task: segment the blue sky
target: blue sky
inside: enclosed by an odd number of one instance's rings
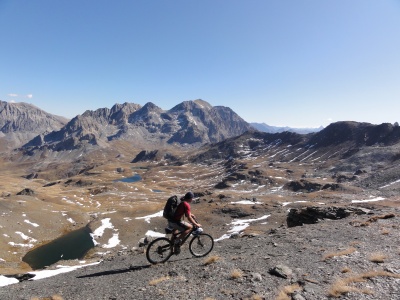
[[[95,0],[71,0],[65,1],[43,0],[26,1],[18,0],[0,0],[0,100],[31,103],[50,113],[71,118],[86,111],[106,107],[110,108],[116,103],[131,102],[143,105],[152,102],[166,110],[186,100],[202,99],[214,106],[220,105],[230,107],[248,122],[263,122],[274,126],[308,127],[326,126],[332,122],[348,120],[377,124],[400,121],[400,0],[242,0],[205,0],[201,1],[179,0],[121,0],[115,1]]]

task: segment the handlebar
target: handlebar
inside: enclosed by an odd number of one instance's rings
[[[198,228],[200,228],[200,227],[193,224],[193,228],[194,230]],[[196,217],[192,216],[192,218],[196,221],[194,222],[198,223],[198,221]]]

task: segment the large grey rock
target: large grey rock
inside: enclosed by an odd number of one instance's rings
[[[287,223],[288,227],[300,226],[304,224],[314,224],[318,222],[323,219],[339,219],[344,218],[349,216],[352,212],[345,208],[341,207],[329,207],[307,206],[309,207],[304,207],[300,209],[290,209],[287,218]]]

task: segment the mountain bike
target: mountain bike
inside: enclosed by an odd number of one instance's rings
[[[166,227],[165,230],[166,234],[171,234],[171,238],[165,237],[158,238],[150,242],[146,250],[146,256],[148,261],[153,264],[162,263],[166,262],[173,254],[178,255],[181,251],[175,251],[174,243],[176,236],[180,234],[180,232],[175,234],[173,229]],[[204,233],[195,234],[197,229],[194,225],[189,234],[181,241],[180,246],[181,246],[191,237],[192,237],[189,243],[189,249],[191,254],[196,257],[201,257],[205,256],[211,252],[213,248],[214,244],[214,240],[210,234]]]

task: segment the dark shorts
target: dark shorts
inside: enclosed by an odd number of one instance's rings
[[[184,231],[191,227],[191,224],[187,222],[183,221],[174,222],[168,221],[168,226],[171,228],[176,229],[180,231]]]

